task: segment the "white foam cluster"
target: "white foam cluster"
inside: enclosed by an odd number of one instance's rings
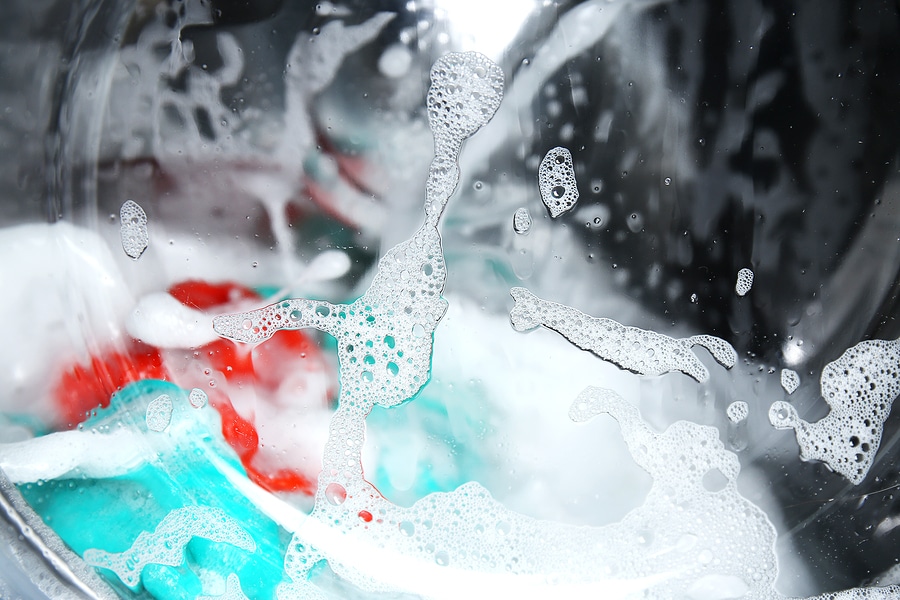
[[[538,182],[542,201],[554,219],[569,210],[575,205],[579,197],[572,156],[568,149],[561,147],[555,147],[546,153],[540,164],[538,174]]]
[[[845,351],[838,359],[825,366],[821,375],[820,388],[822,396],[831,408],[829,414],[819,421],[811,423],[800,418],[793,406],[785,402],[776,402],[770,407],[769,420],[778,429],[793,428],[796,434],[802,460],[820,460],[855,484],[862,482],[871,466],[881,441],[883,425],[889,413],[893,402],[900,392],[900,341],[871,340],[861,342]]]
[[[145,418],[148,429],[152,431],[161,432],[165,430],[170,424],[173,410],[173,404],[170,397],[165,393],[150,401],[147,407]]]
[[[243,593],[238,575],[234,573],[230,573],[226,579],[226,590],[224,594],[217,596],[198,596],[196,600],[249,600],[247,596]]]
[[[516,233],[522,235],[527,234],[531,229],[533,222],[532,218],[528,209],[524,207],[520,207],[515,212],[513,218],[513,228]]]
[[[205,406],[208,402],[208,395],[202,390],[198,388],[193,388],[189,394],[189,401],[192,407],[197,408],[201,408]]]
[[[787,394],[792,394],[799,387],[800,381],[799,374],[795,371],[791,369],[781,369],[780,378],[781,385]]]
[[[726,410],[726,415],[729,420],[730,421],[735,424],[739,423],[745,420],[749,414],[749,407],[747,403],[743,401],[737,401],[730,403]]]
[[[152,533],[142,532],[127,551],[112,554],[101,549],[87,549],[82,557],[90,565],[112,570],[126,586],[133,590],[138,588],[142,571],[147,564],[178,566],[184,562],[184,548],[193,537],[201,537],[219,543],[228,543],[249,552],[255,551],[256,544],[250,535],[232,518],[219,508],[193,506],[171,510]]]
[[[524,288],[514,287],[510,292],[516,303],[510,314],[511,323],[517,331],[528,331],[542,325],[559,333],[575,345],[623,368],[644,375],[658,375],[672,371],[680,371],[701,382],[709,379],[709,372],[692,350],[693,346],[699,345],[707,349],[719,364],[729,368],[735,364],[737,356],[732,346],[722,338],[706,335],[699,335],[681,339],[676,339],[651,331],[623,325],[611,319],[592,317],[574,308],[539,298]]]
[[[735,287],[735,292],[740,296],[746,295],[752,287],[754,278],[754,274],[752,270],[748,268],[743,268],[738,271]]]
[[[120,207],[120,234],[123,250],[128,256],[136,260],[141,256],[148,246],[149,242],[148,221],[146,214],[142,208],[134,200],[128,200]]]

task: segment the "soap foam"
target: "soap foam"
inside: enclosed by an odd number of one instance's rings
[[[141,573],[148,564],[179,566],[185,561],[184,548],[193,537],[200,537],[221,543],[228,543],[248,552],[255,552],[256,544],[250,535],[233,519],[222,510],[217,508],[195,506],[172,510],[159,524],[153,533],[144,532],[140,534],[129,549],[120,553],[112,553],[99,549],[87,549],[82,557],[88,564],[113,571],[125,585],[134,591],[138,589]]]
[[[521,207],[515,211],[513,219],[513,228],[516,233],[522,235],[527,234],[530,230],[533,223],[532,218],[527,208]]]
[[[173,409],[173,405],[170,397],[166,394],[162,394],[149,403],[146,410],[146,423],[149,430],[157,432],[162,432],[168,427],[171,421]]]
[[[824,367],[820,381],[821,394],[832,410],[822,420],[810,423],[800,418],[792,405],[781,401],[773,403],[769,411],[770,422],[778,429],[791,428],[795,430],[802,460],[820,460],[855,484],[861,483],[868,473],[880,444],[883,426],[894,400],[900,392],[900,341],[871,340],[861,342],[845,351],[838,359]]]
[[[737,401],[730,403],[726,410],[726,414],[729,420],[730,421],[735,424],[739,423],[745,420],[749,413],[749,407],[747,403],[743,401]]]
[[[542,325],[559,333],[575,345],[623,368],[644,375],[657,375],[678,370],[703,383],[709,378],[709,372],[692,350],[693,345],[699,345],[707,349],[719,363],[729,368],[735,364],[737,356],[732,346],[720,338],[707,335],[699,335],[681,339],[676,339],[650,331],[623,325],[611,319],[591,317],[573,308],[539,298],[524,288],[514,287],[510,292],[515,301],[515,305],[510,314],[511,325],[518,331],[528,331]]]
[[[341,521],[345,504],[381,496],[363,479],[360,454],[364,439],[365,419],[374,404],[390,408],[414,396],[429,379],[434,329],[448,307],[441,294],[447,273],[437,224],[449,198],[457,186],[459,175],[457,162],[462,143],[492,117],[502,98],[503,74],[499,67],[478,53],[448,54],[438,60],[431,71],[432,84],[427,97],[428,118],[434,137],[435,154],[426,184],[425,223],[410,239],[394,247],[381,258],[376,275],[366,293],[348,306],[304,299],[292,299],[249,312],[215,317],[213,324],[218,334],[247,343],[262,342],[279,330],[313,327],[333,336],[337,340],[341,385],[338,408],[332,418],[313,514],[317,518]],[[291,580],[303,582],[318,554],[295,539],[285,558],[285,572]]]
[[[753,285],[754,275],[753,271],[747,268],[743,268],[738,271],[735,287],[735,292],[740,296],[744,296],[749,292]]]
[[[463,140],[487,120],[501,98],[502,76],[496,66],[476,53],[444,56],[434,67],[427,111],[435,139],[435,156],[426,186],[426,223],[412,238],[385,253],[369,291],[349,306],[296,298],[251,312],[216,317],[215,331],[242,342],[259,343],[281,329],[317,328],[337,338],[341,383],[339,406],[332,418],[312,519],[288,518],[294,535],[284,560],[287,582],[278,587],[278,598],[323,598],[308,578],[316,562],[326,558],[334,572],[364,590],[414,593],[432,598],[459,598],[501,589],[512,597],[582,596],[664,598],[780,597],[773,587],[777,569],[774,528],[761,510],[739,494],[736,483],[740,468],[736,455],[724,449],[716,429],[682,421],[657,434],[642,420],[638,411],[612,391],[589,387],[574,402],[569,415],[578,423],[606,413],[616,419],[633,458],[654,480],[646,501],[619,522],[603,527],[580,527],[534,519],[508,510],[477,482],[466,483],[451,492],[433,493],[404,508],[390,503],[362,478],[360,455],[366,417],[374,404],[391,407],[411,398],[428,379],[434,331],[447,306],[441,295],[446,272],[436,224],[460,176],[456,160]],[[636,372],[650,374],[679,370],[703,381],[709,374],[690,349],[703,344],[723,366],[733,366],[737,355],[727,342],[708,335],[677,339],[588,316],[568,307],[541,300],[517,287],[511,320],[520,331],[546,324],[579,345]],[[256,494],[254,501],[272,508],[278,499]]]
[[[226,591],[224,594],[217,596],[198,596],[196,600],[249,600],[241,588],[239,578],[237,574],[232,573],[228,575],[226,582]]]
[[[202,390],[198,388],[193,388],[189,394],[189,401],[192,407],[197,408],[202,408],[207,405],[208,401],[208,395]]]
[[[796,371],[789,369],[781,369],[780,380],[782,388],[790,395],[799,387],[800,382],[799,375]]]
[[[547,152],[540,164],[538,174],[538,180],[541,197],[551,216],[555,218],[574,207],[579,197],[575,175],[572,156],[568,149],[561,147],[556,147]]]
[[[123,250],[130,257],[136,260],[141,256],[148,246],[149,242],[148,221],[146,214],[140,206],[132,200],[128,200],[120,207],[120,233]]]

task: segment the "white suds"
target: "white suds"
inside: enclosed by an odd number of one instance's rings
[[[744,296],[749,292],[753,285],[754,275],[753,271],[747,268],[743,268],[738,271],[735,287],[735,292],[740,296]]]
[[[574,207],[579,197],[572,156],[568,149],[561,147],[556,147],[547,152],[540,164],[538,174],[538,182],[542,201],[550,213],[551,217],[555,218]]]
[[[127,200],[120,208],[120,233],[123,250],[131,258],[138,259],[146,249],[149,243],[148,220],[145,212],[134,200]]]

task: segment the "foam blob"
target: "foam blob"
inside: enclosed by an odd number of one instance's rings
[[[128,200],[120,207],[120,234],[123,250],[128,256],[136,260],[143,254],[149,244],[148,220],[145,212],[134,200]]]
[[[163,431],[170,425],[173,409],[173,405],[170,397],[166,394],[162,394],[149,403],[146,410],[146,423],[149,430],[159,432]]]
[[[726,415],[729,420],[730,421],[735,424],[739,423],[745,420],[749,413],[749,407],[747,403],[743,401],[734,401],[726,408]]]
[[[514,287],[510,292],[515,301],[515,305],[510,314],[511,325],[518,331],[527,331],[542,325],[559,333],[575,345],[623,368],[644,375],[658,375],[672,371],[680,371],[701,382],[709,379],[709,372],[692,350],[692,346],[699,345],[707,349],[720,364],[729,368],[735,364],[737,356],[732,346],[720,338],[707,335],[700,335],[677,339],[650,331],[623,325],[611,319],[591,317],[574,308],[539,298],[524,288]]]
[[[254,540],[239,524],[222,510],[217,508],[195,506],[173,510],[160,522],[153,533],[144,532],[140,534],[129,549],[120,553],[112,553],[99,549],[87,549],[82,557],[88,564],[113,571],[125,585],[135,592],[138,588],[142,571],[149,564],[179,566],[185,561],[184,548],[193,537],[201,537],[216,542],[230,544],[251,553],[257,548]]]
[[[561,147],[556,147],[547,152],[540,164],[538,174],[538,180],[541,197],[551,216],[555,218],[574,207],[579,198],[572,157],[568,149]]]
[[[769,418],[773,426],[779,429],[791,428],[795,430],[802,460],[820,460],[855,484],[861,483],[869,471],[881,441],[883,426],[894,400],[900,392],[900,341],[871,340],[861,342],[845,351],[838,359],[824,367],[820,381],[821,394],[832,410],[821,420],[811,423],[800,418],[793,406],[783,402],[776,402],[770,407]]]
[[[800,381],[799,375],[796,371],[789,369],[782,369],[780,376],[781,386],[788,394],[792,394],[799,387]]]
[[[754,276],[753,271],[747,268],[743,268],[738,271],[735,287],[735,292],[740,296],[746,295],[752,287]]]
[[[197,408],[201,408],[205,406],[208,402],[208,395],[202,390],[198,388],[193,388],[189,394],[189,401],[192,407]]]
[[[513,228],[516,233],[522,235],[527,234],[530,230],[533,223],[532,218],[528,209],[524,207],[520,207],[515,212],[513,218]]]

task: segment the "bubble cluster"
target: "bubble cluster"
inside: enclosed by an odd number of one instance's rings
[[[726,410],[726,415],[729,420],[730,421],[735,424],[739,423],[745,420],[749,414],[749,407],[747,403],[743,401],[737,401],[730,403]]]
[[[221,543],[227,543],[249,552],[255,551],[256,544],[249,534],[232,518],[219,508],[193,506],[172,510],[159,524],[153,533],[142,532],[127,551],[112,553],[99,549],[87,549],[82,556],[89,565],[108,569],[114,572],[124,584],[134,591],[138,588],[142,571],[147,564],[178,566],[184,562],[184,548],[193,537],[200,537]]]
[[[735,287],[735,291],[738,296],[744,296],[749,292],[753,285],[754,275],[753,271],[748,268],[743,268],[738,271]]]
[[[781,385],[787,394],[792,394],[799,387],[800,381],[799,375],[796,371],[789,369],[781,369],[780,379]]]
[[[515,211],[513,218],[513,228],[516,233],[522,235],[527,234],[530,230],[533,223],[532,218],[527,208],[521,207]]]
[[[205,406],[208,402],[208,395],[202,390],[198,388],[193,388],[189,394],[189,401],[192,407],[197,408],[201,408]]]
[[[845,351],[838,359],[824,367],[820,381],[821,395],[832,410],[823,419],[810,423],[800,418],[794,407],[785,402],[776,402],[769,408],[769,420],[778,429],[791,428],[795,430],[802,461],[819,460],[855,484],[861,483],[869,471],[881,441],[883,426],[894,400],[900,393],[900,341],[871,340],[861,342]]]
[[[459,176],[458,158],[463,141],[475,133],[493,117],[503,96],[504,76],[500,67],[483,55],[473,52],[446,54],[435,62],[431,71],[431,84],[426,100],[428,120],[434,139],[435,154],[426,184],[426,199],[425,208],[429,224],[435,224],[457,184]]]
[[[514,287],[510,292],[515,301],[515,305],[510,314],[511,325],[518,331],[528,331],[542,325],[559,333],[575,345],[623,368],[644,375],[658,375],[672,371],[680,371],[701,382],[709,379],[709,372],[692,350],[693,346],[699,345],[707,349],[719,364],[729,368],[735,364],[737,356],[732,346],[720,338],[707,335],[699,335],[681,339],[676,339],[651,331],[623,325],[611,319],[592,317],[574,308],[539,298],[524,288]]]
[[[123,250],[128,256],[136,260],[143,254],[149,244],[148,220],[145,212],[134,200],[128,200],[120,207],[120,234]]]
[[[569,210],[575,205],[579,198],[572,157],[568,149],[561,147],[556,147],[547,152],[540,164],[538,174],[538,180],[541,197],[550,214],[554,218]]]
[[[146,411],[146,425],[151,431],[162,432],[170,425],[173,409],[173,403],[168,395],[163,394],[149,402]]]

